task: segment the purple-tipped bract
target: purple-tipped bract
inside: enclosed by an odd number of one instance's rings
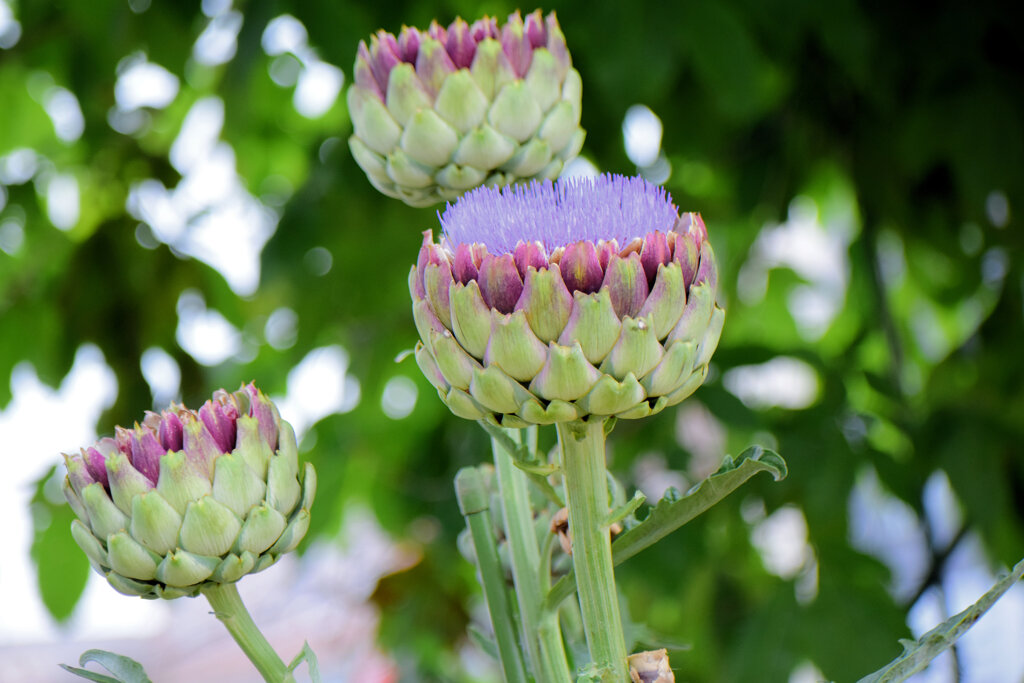
[[[503,426],[572,421],[592,415],[634,418],[655,413],[682,400],[700,386],[721,331],[725,313],[715,303],[717,270],[704,223],[697,213],[678,214],[667,193],[641,179],[603,176],[595,179],[565,180],[501,189],[479,188],[448,207],[441,218],[443,234],[437,245],[428,231],[410,279],[414,314],[422,342],[416,352],[421,368],[453,411],[463,417],[488,420]]]
[[[105,438],[76,454],[64,455],[68,472],[63,491],[78,518],[72,524],[72,535],[98,571],[121,593],[150,598],[171,598],[196,595],[206,583],[229,583],[269,566],[299,543],[309,525],[309,509],[315,493],[315,474],[308,462],[300,471],[294,432],[263,393],[250,383],[232,394],[220,389],[197,412],[176,404],[158,414],[150,412],[132,429],[117,427],[113,438]]]
[[[572,64],[563,33],[553,12],[545,17],[537,10],[524,19],[517,11],[502,25],[489,16],[470,24],[458,18],[446,28],[435,21],[427,30],[404,27],[397,37],[382,30],[360,45],[353,69],[354,81],[346,96],[354,130],[349,142],[353,156],[376,188],[413,206],[426,206],[455,198],[480,185],[499,186],[535,178],[555,178],[579,152],[586,133],[580,128],[582,80]]]

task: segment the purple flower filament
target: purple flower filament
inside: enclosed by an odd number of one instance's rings
[[[539,242],[549,254],[558,248],[584,241],[594,242],[616,240],[619,245],[625,245],[634,239],[655,231],[667,232],[672,229],[679,217],[678,210],[665,190],[640,178],[606,174],[595,178],[572,178],[499,188],[481,187],[469,192],[439,215],[445,240],[453,251],[460,244],[481,243],[493,254],[512,253],[520,242]]]

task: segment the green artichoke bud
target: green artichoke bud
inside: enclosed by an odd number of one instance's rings
[[[638,178],[603,176],[596,179],[567,179],[502,189],[480,188],[465,195],[442,215],[443,236],[437,245],[428,230],[416,265],[409,273],[413,310],[420,338],[415,355],[423,372],[453,413],[468,419],[485,419],[504,428],[572,421],[591,415],[641,418],[683,401],[703,383],[724,322],[724,312],[716,303],[717,268],[704,224],[699,214],[679,213],[664,191]]]
[[[354,67],[354,85],[348,89],[347,99],[354,130],[349,142],[354,157],[378,191],[417,207],[455,199],[467,190],[482,185],[504,185],[527,179],[557,177],[565,164],[579,153],[585,134],[579,125],[581,112],[581,78],[572,65],[565,41],[554,12],[543,18],[539,9],[523,20],[517,11],[500,28],[494,18],[486,17],[469,25],[460,18],[446,28],[434,22],[425,32],[405,26],[398,37],[382,30],[372,37],[370,47],[361,42]]]
[[[104,438],[78,454],[64,455],[67,471],[63,491],[78,518],[72,522],[71,533],[94,567],[119,593],[166,599],[197,595],[205,583],[233,583],[246,574],[261,571],[298,545],[308,529],[316,484],[315,470],[308,462],[300,470],[294,431],[264,394],[251,383],[232,393],[220,390],[196,412],[175,404],[160,414],[150,413],[132,429],[116,428],[115,438]]]

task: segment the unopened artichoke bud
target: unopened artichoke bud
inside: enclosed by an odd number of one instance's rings
[[[417,207],[455,199],[468,190],[481,185],[505,185],[524,180],[557,177],[565,164],[579,154],[585,134],[580,127],[581,103],[581,78],[571,63],[564,36],[553,12],[546,17],[538,10],[523,19],[517,11],[502,27],[490,16],[469,24],[459,18],[446,28],[434,22],[427,30],[405,27],[397,37],[382,30],[372,37],[369,46],[361,42],[354,67],[354,82],[346,95],[354,130],[349,142],[354,157],[378,191]]]
[[[206,583],[232,583],[247,574],[261,571],[298,545],[308,529],[316,485],[316,474],[310,462],[300,467],[293,428],[281,418],[274,404],[251,383],[232,393],[220,389],[197,412],[176,404],[158,414],[150,413],[132,429],[116,428],[115,438],[105,438],[76,454],[64,455],[68,473],[62,490],[78,518],[72,522],[71,533],[94,567],[119,593],[166,599],[197,595]]]
[[[592,179],[565,179],[501,189],[478,188],[446,208],[441,218],[443,233],[437,244],[428,231],[409,280],[414,315],[421,340],[415,354],[421,369],[455,415],[508,427],[574,421],[591,415],[641,418],[683,401],[702,384],[722,330],[724,312],[716,303],[717,268],[704,224],[699,214],[679,213],[665,191],[641,179],[607,175]]]

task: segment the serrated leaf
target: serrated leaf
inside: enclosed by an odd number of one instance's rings
[[[669,491],[652,509],[644,520],[619,536],[612,544],[613,562],[618,565],[676,530],[724,498],[758,472],[769,472],[777,482],[789,474],[785,461],[777,453],[754,445],[734,459],[727,455],[718,471],[690,489],[685,495],[679,497],[677,492]],[[575,589],[575,574],[571,571],[549,591],[548,607],[555,607]]]
[[[675,500],[662,499],[642,522],[618,537],[612,546],[614,563],[618,564],[633,556],[679,528],[727,496],[758,472],[769,472],[777,482],[786,477],[788,471],[784,460],[777,453],[753,445],[734,460],[728,455],[719,470],[692,488],[685,495]]]
[[[61,664],[61,668],[80,677],[100,683],[152,683],[141,664],[126,656],[98,649],[91,649],[86,651],[80,656],[79,663],[82,667],[91,662],[96,663],[108,670],[114,676],[109,676],[88,670]]]
[[[307,641],[303,646],[299,653],[288,666],[288,672],[294,672],[297,667],[304,661],[307,663],[307,667],[310,678],[313,683],[322,683],[322,678],[319,669],[318,660],[314,652]]]
[[[984,615],[1000,597],[1024,576],[1024,560],[1020,560],[1009,575],[1000,580],[974,604],[943,622],[925,634],[916,641],[901,640],[905,651],[897,658],[881,669],[861,679],[858,683],[895,683],[905,680],[914,674],[921,671],[936,657],[951,646]]]

